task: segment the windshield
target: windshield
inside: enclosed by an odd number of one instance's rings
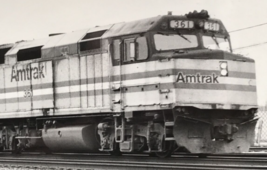
[[[198,46],[197,37],[196,35],[177,34],[170,34],[166,35],[160,34],[155,34],[154,37],[155,45],[157,50],[161,51],[162,50],[167,50],[180,49],[193,48]]]
[[[221,50],[230,52],[230,47],[229,42],[227,38],[224,38],[212,36],[203,36],[203,43],[205,48],[212,49],[219,49]]]

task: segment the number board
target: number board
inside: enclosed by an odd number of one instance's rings
[[[215,31],[219,31],[219,24],[214,22],[205,22],[204,25],[204,29],[206,30]]]
[[[189,29],[194,27],[194,23],[193,21],[185,20],[171,20],[170,23],[170,27],[173,28],[185,29]]]

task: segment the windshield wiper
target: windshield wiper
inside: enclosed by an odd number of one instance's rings
[[[215,36],[213,34],[212,38],[218,47],[220,48],[219,44]]]
[[[179,32],[177,30],[177,34],[185,40],[189,42],[190,43],[192,42],[189,40],[183,35]]]

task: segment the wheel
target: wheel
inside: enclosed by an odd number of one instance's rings
[[[113,144],[114,146],[113,151],[109,151],[109,154],[113,156],[120,156],[123,154],[120,152],[119,143],[116,143],[114,138],[114,143]]]
[[[155,155],[158,157],[163,158],[170,157],[172,154],[174,150],[174,148],[175,142],[173,141],[165,141],[165,151],[161,152],[155,152]]]

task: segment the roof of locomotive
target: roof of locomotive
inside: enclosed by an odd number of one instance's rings
[[[69,48],[73,50],[71,54],[78,54],[78,44],[83,41],[83,39],[88,33],[92,33],[100,31],[105,31],[99,38],[105,38],[142,33],[149,31],[155,31],[160,30],[163,22],[167,23],[172,19],[188,19],[188,16],[166,15],[161,16],[152,17],[144,19],[128,22],[118,23],[105,26],[97,26],[92,28],[75,31],[69,33],[57,35],[41,39],[26,41],[21,41],[16,43],[6,54],[6,56],[14,56],[21,50],[36,47],[41,47],[42,53],[42,57],[54,57],[61,56],[60,48],[72,45]],[[220,20],[211,19],[217,22],[221,25],[221,30],[226,34],[228,34],[226,30]],[[197,18],[190,18],[191,21]]]
[[[0,49],[3,49],[10,48],[14,45],[12,44],[2,44],[1,46],[0,44]]]

